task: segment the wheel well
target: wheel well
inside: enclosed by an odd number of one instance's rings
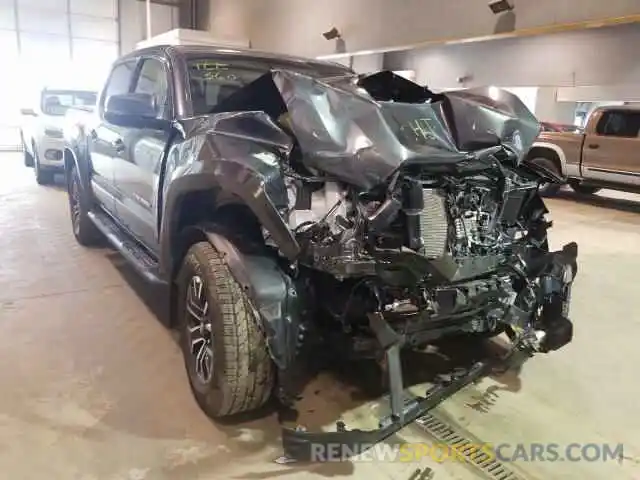
[[[532,160],[538,158],[545,158],[553,162],[559,173],[562,173],[562,164],[559,155],[553,150],[549,148],[541,147],[533,147],[527,155],[528,159]]]
[[[264,243],[259,221],[247,206],[240,204],[229,204],[217,207],[212,191],[199,191],[186,194],[180,201],[177,216],[171,236],[170,324],[174,327],[176,323],[177,293],[177,286],[175,282],[184,258],[190,247],[196,243],[207,240],[203,225],[212,225],[234,239],[234,244],[238,238],[245,240],[255,240]]]
[[[207,240],[202,228],[203,225],[210,225],[232,238],[235,242],[246,243],[264,243],[259,221],[246,205],[238,203],[231,203],[219,206],[215,203],[212,191],[199,191],[186,194],[180,201],[171,239],[171,273],[172,279],[176,277],[184,257],[191,246],[197,242]]]

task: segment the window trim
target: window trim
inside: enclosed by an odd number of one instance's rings
[[[135,77],[135,73],[138,67],[137,63],[138,59],[127,58],[114,63],[110,71],[106,82],[100,94],[99,98],[99,102],[97,108],[100,119],[104,119],[105,104],[106,100],[106,95],[114,73],[117,68],[128,63],[132,63],[134,67],[130,76],[128,88],[126,93],[131,93],[133,85],[133,80]]]
[[[164,56],[156,54],[145,54],[136,58],[136,62],[137,62],[130,87],[130,92],[134,92],[138,82],[144,63],[148,60],[156,60],[161,64],[167,81],[167,103],[169,108],[165,112],[165,116],[164,120],[172,121],[175,117],[175,107],[174,102],[175,94],[173,78],[173,73],[170,62]]]

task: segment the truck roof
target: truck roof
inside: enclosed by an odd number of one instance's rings
[[[196,45],[170,45],[158,45],[136,50],[122,57],[123,59],[136,57],[141,54],[158,53],[169,55],[173,54],[184,56],[202,54],[209,54],[218,56],[239,57],[249,60],[267,61],[272,60],[293,65],[299,65],[316,66],[322,68],[335,68],[337,72],[353,73],[353,70],[346,66],[339,63],[283,54],[247,49],[231,47],[223,47]]]
[[[65,92],[80,93],[95,94],[98,92],[94,89],[86,88],[75,88],[68,86],[70,85],[65,86],[47,85],[42,88],[42,92]]]
[[[640,112],[640,105],[610,105],[606,106],[600,106],[595,108],[592,112],[599,112],[613,110],[629,111],[634,112]]]

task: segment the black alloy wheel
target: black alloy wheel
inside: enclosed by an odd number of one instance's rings
[[[73,232],[76,237],[78,236],[80,231],[81,213],[80,193],[79,184],[78,180],[76,175],[73,175],[70,182],[69,187],[69,198],[70,212]]]
[[[187,338],[193,362],[195,373],[199,381],[203,384],[209,384],[213,375],[213,362],[214,358],[212,325],[209,313],[209,304],[206,295],[206,287],[202,278],[198,275],[193,275],[189,281],[185,299]]]
[[[191,389],[198,404],[209,417],[218,418],[255,410],[264,404],[270,398],[274,388],[275,376],[275,367],[268,351],[266,337],[260,326],[259,314],[252,304],[247,292],[234,278],[220,253],[209,242],[203,241],[190,246],[176,279],[177,295],[177,319],[181,336],[180,343]]]
[[[87,192],[82,189],[77,169],[74,165],[69,172],[67,185],[69,209],[74,237],[82,246],[92,246],[101,244],[102,235],[88,215],[90,202]]]

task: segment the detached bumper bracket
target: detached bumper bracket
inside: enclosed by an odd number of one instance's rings
[[[298,428],[282,428],[283,457],[288,461],[313,462],[332,460],[329,455],[338,455],[340,460],[362,453],[411,423],[466,386],[494,372],[498,373],[519,366],[534,353],[535,349],[526,341],[522,339],[515,344],[505,356],[497,360],[488,359],[475,363],[466,369],[456,369],[445,378],[428,389],[423,397],[414,397],[408,398],[403,388],[402,373],[400,362],[400,351],[406,338],[392,329],[380,312],[369,315],[370,326],[381,346],[385,349],[387,373],[389,380],[391,414],[380,419],[378,429],[372,430],[348,429],[344,422],[336,422],[336,431],[325,431],[313,432]],[[551,255],[551,278],[559,281],[563,295],[562,303],[567,304],[570,298],[571,284],[577,271],[576,259],[577,255],[577,244],[571,243]],[[552,337],[552,347],[558,348],[571,340],[571,322],[563,316],[559,316],[561,320],[547,327]],[[565,312],[567,305],[560,305],[559,312]]]
[[[392,414],[380,420],[380,428],[373,430],[348,430],[343,422],[337,422],[336,431],[326,432],[311,432],[297,429],[283,428],[282,433],[282,440],[285,458],[290,461],[311,462],[327,460],[326,455],[338,450],[341,458],[357,455],[367,450],[372,446],[390,436],[423,415],[443,401],[471,383],[487,375],[491,370],[491,365],[487,362],[478,362],[463,373],[459,372],[450,379],[428,389],[424,397],[417,397],[406,403],[398,416],[393,411],[397,404],[392,403]]]

